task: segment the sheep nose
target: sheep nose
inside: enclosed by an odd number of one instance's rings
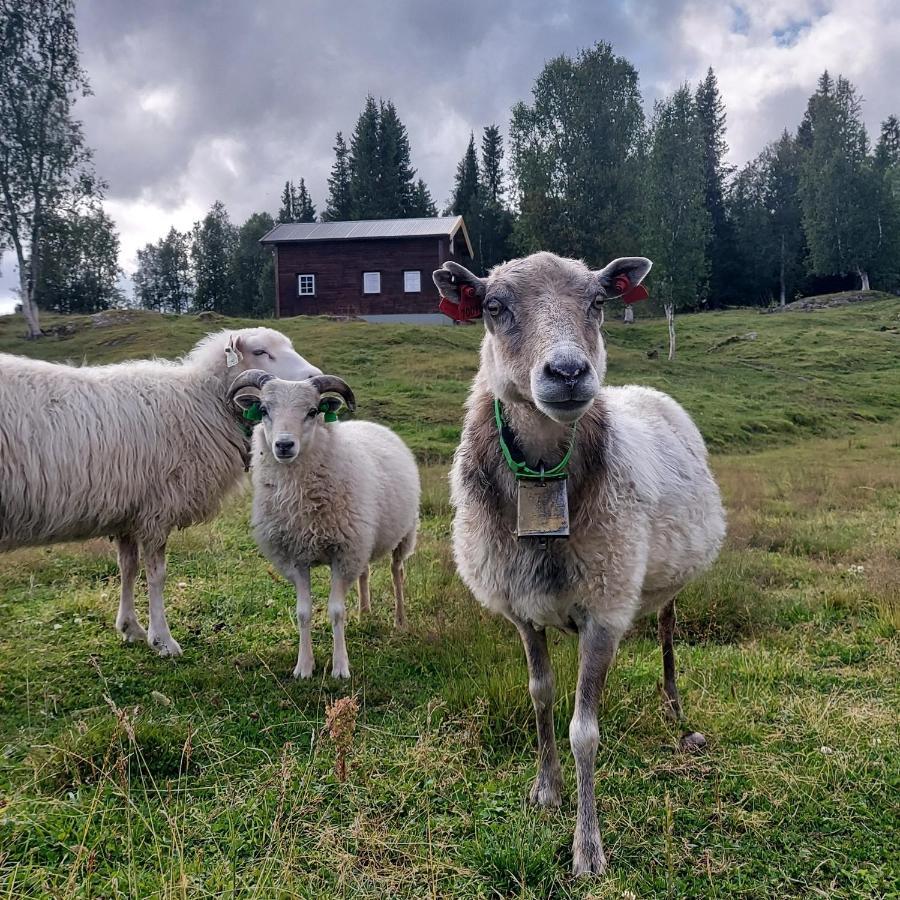
[[[278,452],[283,455],[287,455],[294,447],[295,441],[291,439],[281,439],[275,441],[275,447]]]
[[[586,359],[567,355],[553,356],[544,366],[544,375],[552,379],[562,381],[573,386],[582,374],[587,370],[588,364]]]

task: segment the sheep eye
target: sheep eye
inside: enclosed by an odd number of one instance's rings
[[[485,307],[490,315],[493,317],[497,317],[499,315],[503,308],[501,303],[495,299],[491,299],[485,303]]]
[[[592,302],[592,307],[596,310],[602,310],[606,299],[604,295],[598,294]]]
[[[307,416],[308,419],[312,419],[316,417],[319,411],[317,407],[316,408],[312,408],[308,411]]]
[[[263,417],[267,417],[268,415],[268,410],[266,406],[260,405],[259,408],[259,414]]]
[[[253,351],[253,356],[260,357],[264,355],[272,359],[271,355],[266,350],[262,349],[258,349]]]

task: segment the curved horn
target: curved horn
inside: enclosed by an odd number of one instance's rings
[[[356,404],[354,393],[347,383],[338,377],[331,375],[318,375],[309,379],[310,383],[317,387],[320,393],[330,392],[335,393],[342,397],[351,412],[355,410]]]
[[[228,391],[228,401],[232,402],[236,393],[240,390],[247,387],[253,387],[260,389],[268,382],[276,377],[260,369],[251,369],[245,371],[236,377]]]

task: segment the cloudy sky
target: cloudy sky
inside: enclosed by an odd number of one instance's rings
[[[472,131],[494,121],[506,128],[512,104],[529,96],[534,79],[546,60],[605,39],[638,67],[646,106],[684,81],[697,82],[711,64],[726,102],[732,162],[741,164],[787,127],[795,128],[823,68],[850,77],[864,97],[864,117],[873,135],[886,115],[900,112],[900,21],[895,0],[699,0],[395,0],[388,2],[353,0],[150,0],[141,4],[106,0],[77,0],[82,59],[95,93],[77,105],[99,174],[110,183],[106,207],[120,231],[124,271],[133,271],[136,248],[163,235],[171,224],[185,230],[217,199],[223,200],[236,223],[260,208],[275,212],[284,180],[305,177],[317,206],[323,207],[335,132],[350,132],[367,93],[393,99],[410,135],[414,163],[440,205],[447,198],[455,166]],[[12,310],[15,262],[7,255],[0,276],[0,313]]]

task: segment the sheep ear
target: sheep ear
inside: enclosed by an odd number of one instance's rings
[[[626,257],[615,259],[595,274],[598,290],[608,298],[623,297],[639,285],[650,271],[652,264],[649,259],[642,257]],[[645,289],[641,289],[642,298],[647,296]]]
[[[254,404],[258,404],[260,400],[260,391],[252,387],[246,387],[241,389],[231,398],[234,405],[242,410],[249,410]]]
[[[232,333],[224,350],[226,363],[226,367],[230,369],[237,365],[243,359],[243,355],[241,351],[241,336]]]
[[[446,261],[441,268],[433,272],[433,281],[441,296],[459,304],[461,297],[460,289],[464,285],[468,285],[474,288],[476,296],[479,301],[483,300],[486,287],[486,279],[480,278],[472,273],[463,266],[451,261]]]

